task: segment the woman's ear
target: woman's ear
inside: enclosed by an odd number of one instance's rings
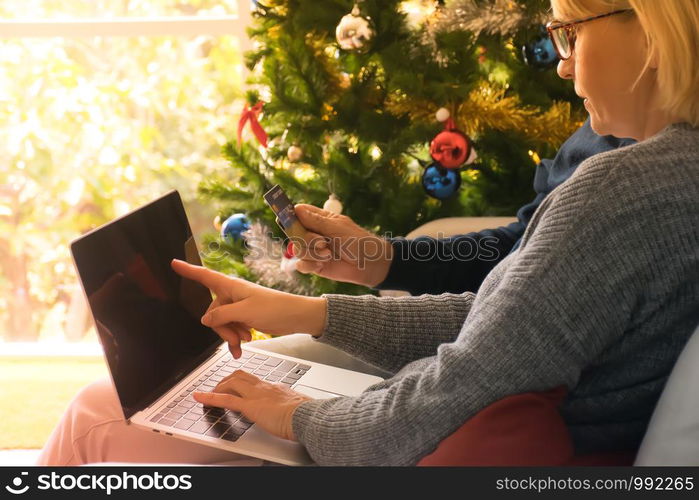
[[[648,68],[655,70],[657,70],[659,65],[659,55],[658,50],[656,45],[649,41],[649,51],[648,64]]]

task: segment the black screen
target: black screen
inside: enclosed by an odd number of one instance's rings
[[[170,264],[173,257],[195,264],[201,263],[179,193],[173,191],[149,204],[74,241],[71,246],[77,269],[90,305],[100,339],[126,418],[152,403],[159,395],[201,363],[221,342],[217,334],[199,321],[213,299],[208,289],[193,281],[182,278],[173,271]]]

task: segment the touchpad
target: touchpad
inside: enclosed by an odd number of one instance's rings
[[[342,397],[342,395],[337,394],[311,387],[303,385],[294,385],[293,390],[310,397],[314,399],[326,399],[338,397]]]

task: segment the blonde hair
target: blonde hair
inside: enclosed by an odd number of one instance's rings
[[[673,116],[699,127],[699,0],[551,0],[555,15],[564,19],[576,19],[627,8],[633,9],[640,23],[648,42],[648,57],[645,70],[654,60],[657,67],[657,79],[660,92],[660,106]]]

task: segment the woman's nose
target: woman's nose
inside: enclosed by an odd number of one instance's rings
[[[574,57],[571,57],[566,60],[559,60],[557,67],[557,72],[559,76],[563,79],[573,79],[574,73]]]

